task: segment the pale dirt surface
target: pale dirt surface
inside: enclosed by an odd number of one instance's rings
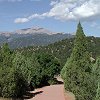
[[[64,87],[63,84],[62,85],[51,85],[51,86],[47,86],[42,88],[43,88],[37,89],[34,91],[30,93],[37,94],[32,98],[31,99],[25,99],[25,100],[75,100],[73,94],[71,94],[70,92],[68,92],[64,94]],[[65,97],[64,96],[65,95]],[[65,99],[66,98],[66,99]]]
[[[48,86],[38,89],[37,88],[34,92],[33,90],[33,93],[37,93],[39,94],[36,94],[33,98],[29,99],[25,99],[28,100],[65,100],[64,96],[64,92],[63,85],[50,85],[52,86]],[[39,92],[40,92],[41,93],[39,93]]]
[[[46,87],[36,89],[28,94],[27,94],[26,98],[28,97],[28,99],[25,99],[23,100],[75,100],[75,98],[73,94],[69,92],[67,92],[65,93],[64,89],[64,85],[62,84],[57,84],[59,85],[55,85],[45,86]],[[60,78],[62,77],[57,77],[57,80],[62,82],[64,81]],[[0,97],[0,100],[14,100],[12,99],[1,99]],[[22,99],[18,99],[16,100],[20,100]]]

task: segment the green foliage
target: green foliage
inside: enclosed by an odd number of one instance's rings
[[[88,49],[87,41],[82,28],[80,22],[78,25],[78,29],[77,29],[75,41],[74,46],[72,53],[70,57],[66,63],[63,69],[62,70],[61,74],[63,79],[64,79],[64,84],[65,90],[67,90],[74,93],[76,97],[76,100],[93,100],[93,98],[95,95],[95,88],[93,87],[94,85],[94,80],[92,76],[93,76],[92,73],[92,68],[90,58],[89,52],[87,51]]]
[[[97,58],[95,65],[94,63],[93,69],[93,73],[94,73],[97,80],[98,82],[100,79],[100,56],[98,57]]]
[[[100,83],[99,81],[97,85],[99,86],[97,88],[95,100],[100,100]]]
[[[31,65],[29,59],[28,59],[24,57],[19,53],[15,54],[11,52],[7,44],[6,44],[1,48],[0,59],[0,96],[5,97],[19,97],[23,95],[26,91],[31,80],[30,73],[31,75],[30,71],[31,72],[29,69]]]
[[[32,82],[34,86],[34,87],[43,86],[49,84],[48,80],[49,81],[54,79],[54,75],[55,75],[59,74],[60,70],[61,66],[60,68],[60,63],[57,58],[56,58],[51,55],[46,54],[42,53],[44,54],[37,54],[36,56],[37,66],[34,66],[34,68],[32,72],[33,74],[32,79],[33,77]]]
[[[33,52],[38,53],[44,53],[51,54],[60,60],[61,64],[61,68],[65,65],[67,57],[68,58],[69,58],[72,52],[73,47],[74,45],[73,46],[74,42],[74,38],[70,38],[70,39],[61,40],[61,41],[51,44],[47,46],[38,46],[34,47],[34,46],[29,47],[15,50],[18,51],[19,51],[23,53],[23,55],[28,55],[26,54],[31,55]],[[97,57],[100,56],[100,38],[95,37],[91,36],[93,37],[87,37],[88,47],[88,51],[91,52],[91,53],[94,59],[95,58]]]
[[[17,53],[14,58],[13,60],[13,64],[15,72],[15,76],[16,88],[16,92],[17,96],[21,96],[27,91],[29,84],[30,86],[31,78],[31,69],[32,63],[31,65],[30,60],[19,53]]]
[[[99,56],[96,61],[96,62],[93,67],[93,72],[95,76],[95,80],[96,78],[95,83],[97,87],[95,88],[97,88],[96,92],[96,96],[95,100],[100,100],[100,56]]]
[[[0,55],[0,86],[1,90],[0,91],[1,91],[0,95],[4,97],[10,97],[14,96],[14,90],[15,86],[14,79],[14,69],[12,67],[12,59],[11,55],[12,57],[12,52],[10,50],[8,46],[8,44],[4,44],[1,49],[0,52],[1,50]]]
[[[44,54],[38,54],[37,59],[40,65],[43,69],[43,74],[48,75],[50,76],[48,77],[52,77],[53,79],[54,75],[59,74],[60,70],[60,63],[57,58],[56,58],[53,56],[52,55],[43,53]]]
[[[57,84],[57,79],[55,78],[56,79],[52,79],[47,82],[51,85]]]
[[[48,84],[55,83],[53,82],[54,76],[60,72],[60,61],[59,63],[58,59],[51,55],[45,54],[40,54],[30,53],[24,54],[17,52],[11,52],[11,51],[8,46],[8,44],[4,44],[0,50],[1,51],[0,54],[0,96],[5,97],[20,97],[24,95],[28,89],[29,91],[32,87],[33,86],[34,88],[44,86]]]
[[[15,84],[16,86],[14,79],[14,72],[13,68],[7,68],[6,70],[2,70],[2,74],[3,76],[1,80],[2,85],[1,83],[1,90],[2,88],[1,93],[2,93],[1,96],[6,97],[11,97],[15,96],[15,86],[16,88]]]
[[[0,51],[1,51],[0,55],[0,59],[1,63],[0,63],[2,67],[11,67],[12,65],[11,59],[12,61],[11,57],[12,53],[10,49],[9,48],[8,44],[7,43],[2,46]]]
[[[30,59],[24,56],[20,53],[17,53],[14,58],[13,61],[13,65],[15,69],[15,71],[17,71],[21,73],[22,73],[23,76],[26,81],[30,83],[31,79],[30,75],[31,77],[31,69],[32,65]]]

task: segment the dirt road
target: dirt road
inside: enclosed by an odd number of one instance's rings
[[[59,85],[54,85],[48,86],[38,89],[37,89],[34,91],[30,93],[34,94],[34,96],[29,99],[24,99],[27,100],[65,100],[64,93],[64,88],[63,84]],[[67,95],[66,96],[66,100],[75,100],[72,94],[68,92],[66,93]]]

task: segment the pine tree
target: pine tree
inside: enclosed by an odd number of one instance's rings
[[[10,49],[9,48],[8,44],[7,43],[2,46],[0,52],[1,50],[0,55],[0,96],[5,97],[10,97],[14,96],[14,90],[15,86],[14,77],[14,68],[12,66],[12,53]]]
[[[95,88],[97,88],[96,92],[96,96],[95,100],[100,100],[100,57],[98,57],[95,64],[94,64],[93,68],[93,72],[95,76],[95,80],[96,78],[95,82],[97,87]]]
[[[19,97],[26,93],[26,91],[27,91],[30,84],[31,78],[31,68],[32,64],[30,63],[30,59],[26,58],[28,57],[24,58],[26,57],[24,56],[20,53],[16,53],[16,54],[13,60],[13,64],[15,73],[14,76],[15,74],[16,89],[16,96]]]
[[[7,43],[5,43],[1,48],[1,63],[3,68],[4,66],[4,70],[6,67],[11,67],[12,65],[12,58],[11,60],[12,53]]]
[[[90,58],[89,52],[87,51],[88,45],[87,46],[87,41],[86,37],[84,33],[81,25],[79,21],[79,23],[77,29],[74,45],[74,47],[72,53],[70,57],[67,61],[63,69],[62,70],[61,75],[62,73],[62,77],[64,80],[64,84],[65,90],[69,91],[74,93],[76,97],[76,100],[93,100],[93,95],[95,95],[95,93],[93,87],[94,83],[93,85],[92,70]]]

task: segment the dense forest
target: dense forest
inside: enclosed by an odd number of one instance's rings
[[[65,39],[55,43],[51,44],[47,46],[39,46],[35,47],[31,46],[26,48],[20,49],[15,50],[18,51],[19,51],[26,55],[26,54],[31,55],[31,53],[35,52],[38,53],[44,53],[51,54],[59,59],[61,63],[62,67],[63,67],[66,61],[66,60],[70,55],[71,54],[74,42],[74,38],[69,38],[71,39]],[[96,58],[96,57],[100,56],[100,38],[99,37],[95,37],[91,36],[92,37],[87,37],[88,45],[88,49],[91,54],[91,58],[92,56],[95,60]]]
[[[9,47],[7,43],[0,48],[0,96],[3,97],[19,97],[23,97],[23,95],[25,95],[27,91],[33,90],[38,87],[41,87],[47,85],[54,84],[58,81],[55,80],[54,76],[59,74],[61,69],[61,66],[59,60],[52,55],[50,54],[40,53],[42,54],[31,53],[31,55],[26,55],[19,52],[15,52],[9,49]]]

